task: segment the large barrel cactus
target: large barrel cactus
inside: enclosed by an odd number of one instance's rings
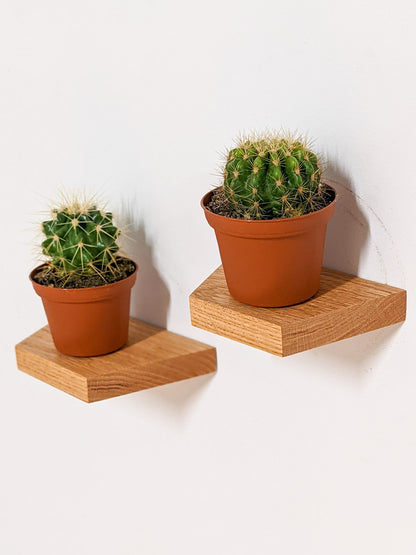
[[[284,133],[266,133],[259,135],[244,137],[237,140],[236,146],[228,154],[224,171],[224,192],[231,210],[241,217],[248,219],[259,219],[282,218],[303,215],[322,207],[324,188],[321,183],[321,166],[317,156],[312,152],[305,138]]]
[[[42,243],[43,254],[48,257],[48,264],[61,276],[72,273],[83,274],[101,274],[116,264],[116,253],[120,250],[117,241],[120,235],[120,230],[114,225],[112,213],[100,210],[93,201],[72,201],[64,204],[52,210],[50,219],[42,223],[42,230],[46,238]]]

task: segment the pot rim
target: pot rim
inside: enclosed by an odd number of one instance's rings
[[[73,295],[80,294],[86,296],[90,293],[95,292],[105,294],[109,289],[113,289],[115,285],[121,286],[128,280],[133,279],[133,284],[134,282],[139,268],[137,263],[133,260],[127,257],[121,257],[133,263],[136,269],[128,276],[120,280],[110,283],[96,286],[80,288],[66,288],[52,287],[37,283],[33,278],[41,269],[47,265],[45,262],[33,269],[29,274],[29,278],[36,291],[42,296],[42,293],[53,292],[54,296],[60,294],[67,295]]]
[[[238,222],[239,224],[252,226],[253,224],[259,226],[276,225],[276,223],[291,222],[301,221],[314,215],[321,214],[326,210],[332,208],[338,199],[338,194],[335,188],[327,183],[323,183],[333,191],[334,197],[332,201],[324,207],[316,211],[301,215],[288,218],[277,218],[261,220],[246,220],[242,218],[231,218],[231,217],[218,214],[207,209],[206,205],[213,193],[221,187],[221,186],[215,188],[204,195],[201,200],[200,204],[206,214],[209,214],[209,216],[224,222]]]

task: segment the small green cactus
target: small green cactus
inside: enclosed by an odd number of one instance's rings
[[[97,274],[102,275],[113,267],[117,266],[116,253],[120,250],[117,241],[120,235],[120,230],[114,225],[112,213],[98,208],[94,201],[84,200],[72,200],[52,209],[50,219],[42,223],[42,230],[46,238],[42,243],[42,253],[48,257],[47,266],[61,277],[75,273],[85,275]]]
[[[224,178],[223,189],[230,208],[233,212],[246,219],[264,219],[292,217],[309,213],[323,206],[323,197],[325,188],[321,183],[321,165],[317,155],[313,153],[303,137],[282,133],[266,133],[238,138],[236,146],[228,154],[223,174]]]

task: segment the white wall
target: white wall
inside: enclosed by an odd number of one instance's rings
[[[0,377],[0,553],[6,555],[162,555],[414,555],[416,551],[416,381],[414,345],[416,326],[413,289],[416,277],[415,205],[415,4],[409,0],[258,2],[214,0],[208,2],[84,0],[71,2],[11,0],[0,6],[0,174],[3,226],[1,370]],[[329,228],[326,265],[409,289],[407,323],[282,359],[191,327],[188,312],[188,294],[220,263],[215,240],[199,206],[200,196],[216,183],[217,151],[227,148],[238,131],[266,127],[296,128],[311,135],[329,160],[329,176],[336,180],[341,199]],[[16,370],[13,345],[46,323],[42,308],[26,277],[36,261],[32,225],[61,185],[103,191],[111,203],[129,214],[136,243],[129,248],[142,267],[132,305],[134,315],[218,347],[218,374],[90,405],[86,405]]]

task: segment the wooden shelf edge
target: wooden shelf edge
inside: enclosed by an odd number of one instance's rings
[[[189,297],[191,321],[194,326],[262,350],[281,357],[287,356],[372,331],[405,321],[406,315],[406,290],[366,280],[341,272],[324,268],[322,272],[320,289],[313,298],[299,305],[281,308],[260,308],[244,305],[232,299],[227,288],[222,267],[218,267]]]
[[[18,369],[56,388],[85,402],[89,403],[168,384],[216,372],[217,361],[215,348],[135,319],[131,317],[128,343],[121,350],[103,356],[84,358],[70,357],[57,353],[47,326],[39,330],[16,345],[15,349]]]

